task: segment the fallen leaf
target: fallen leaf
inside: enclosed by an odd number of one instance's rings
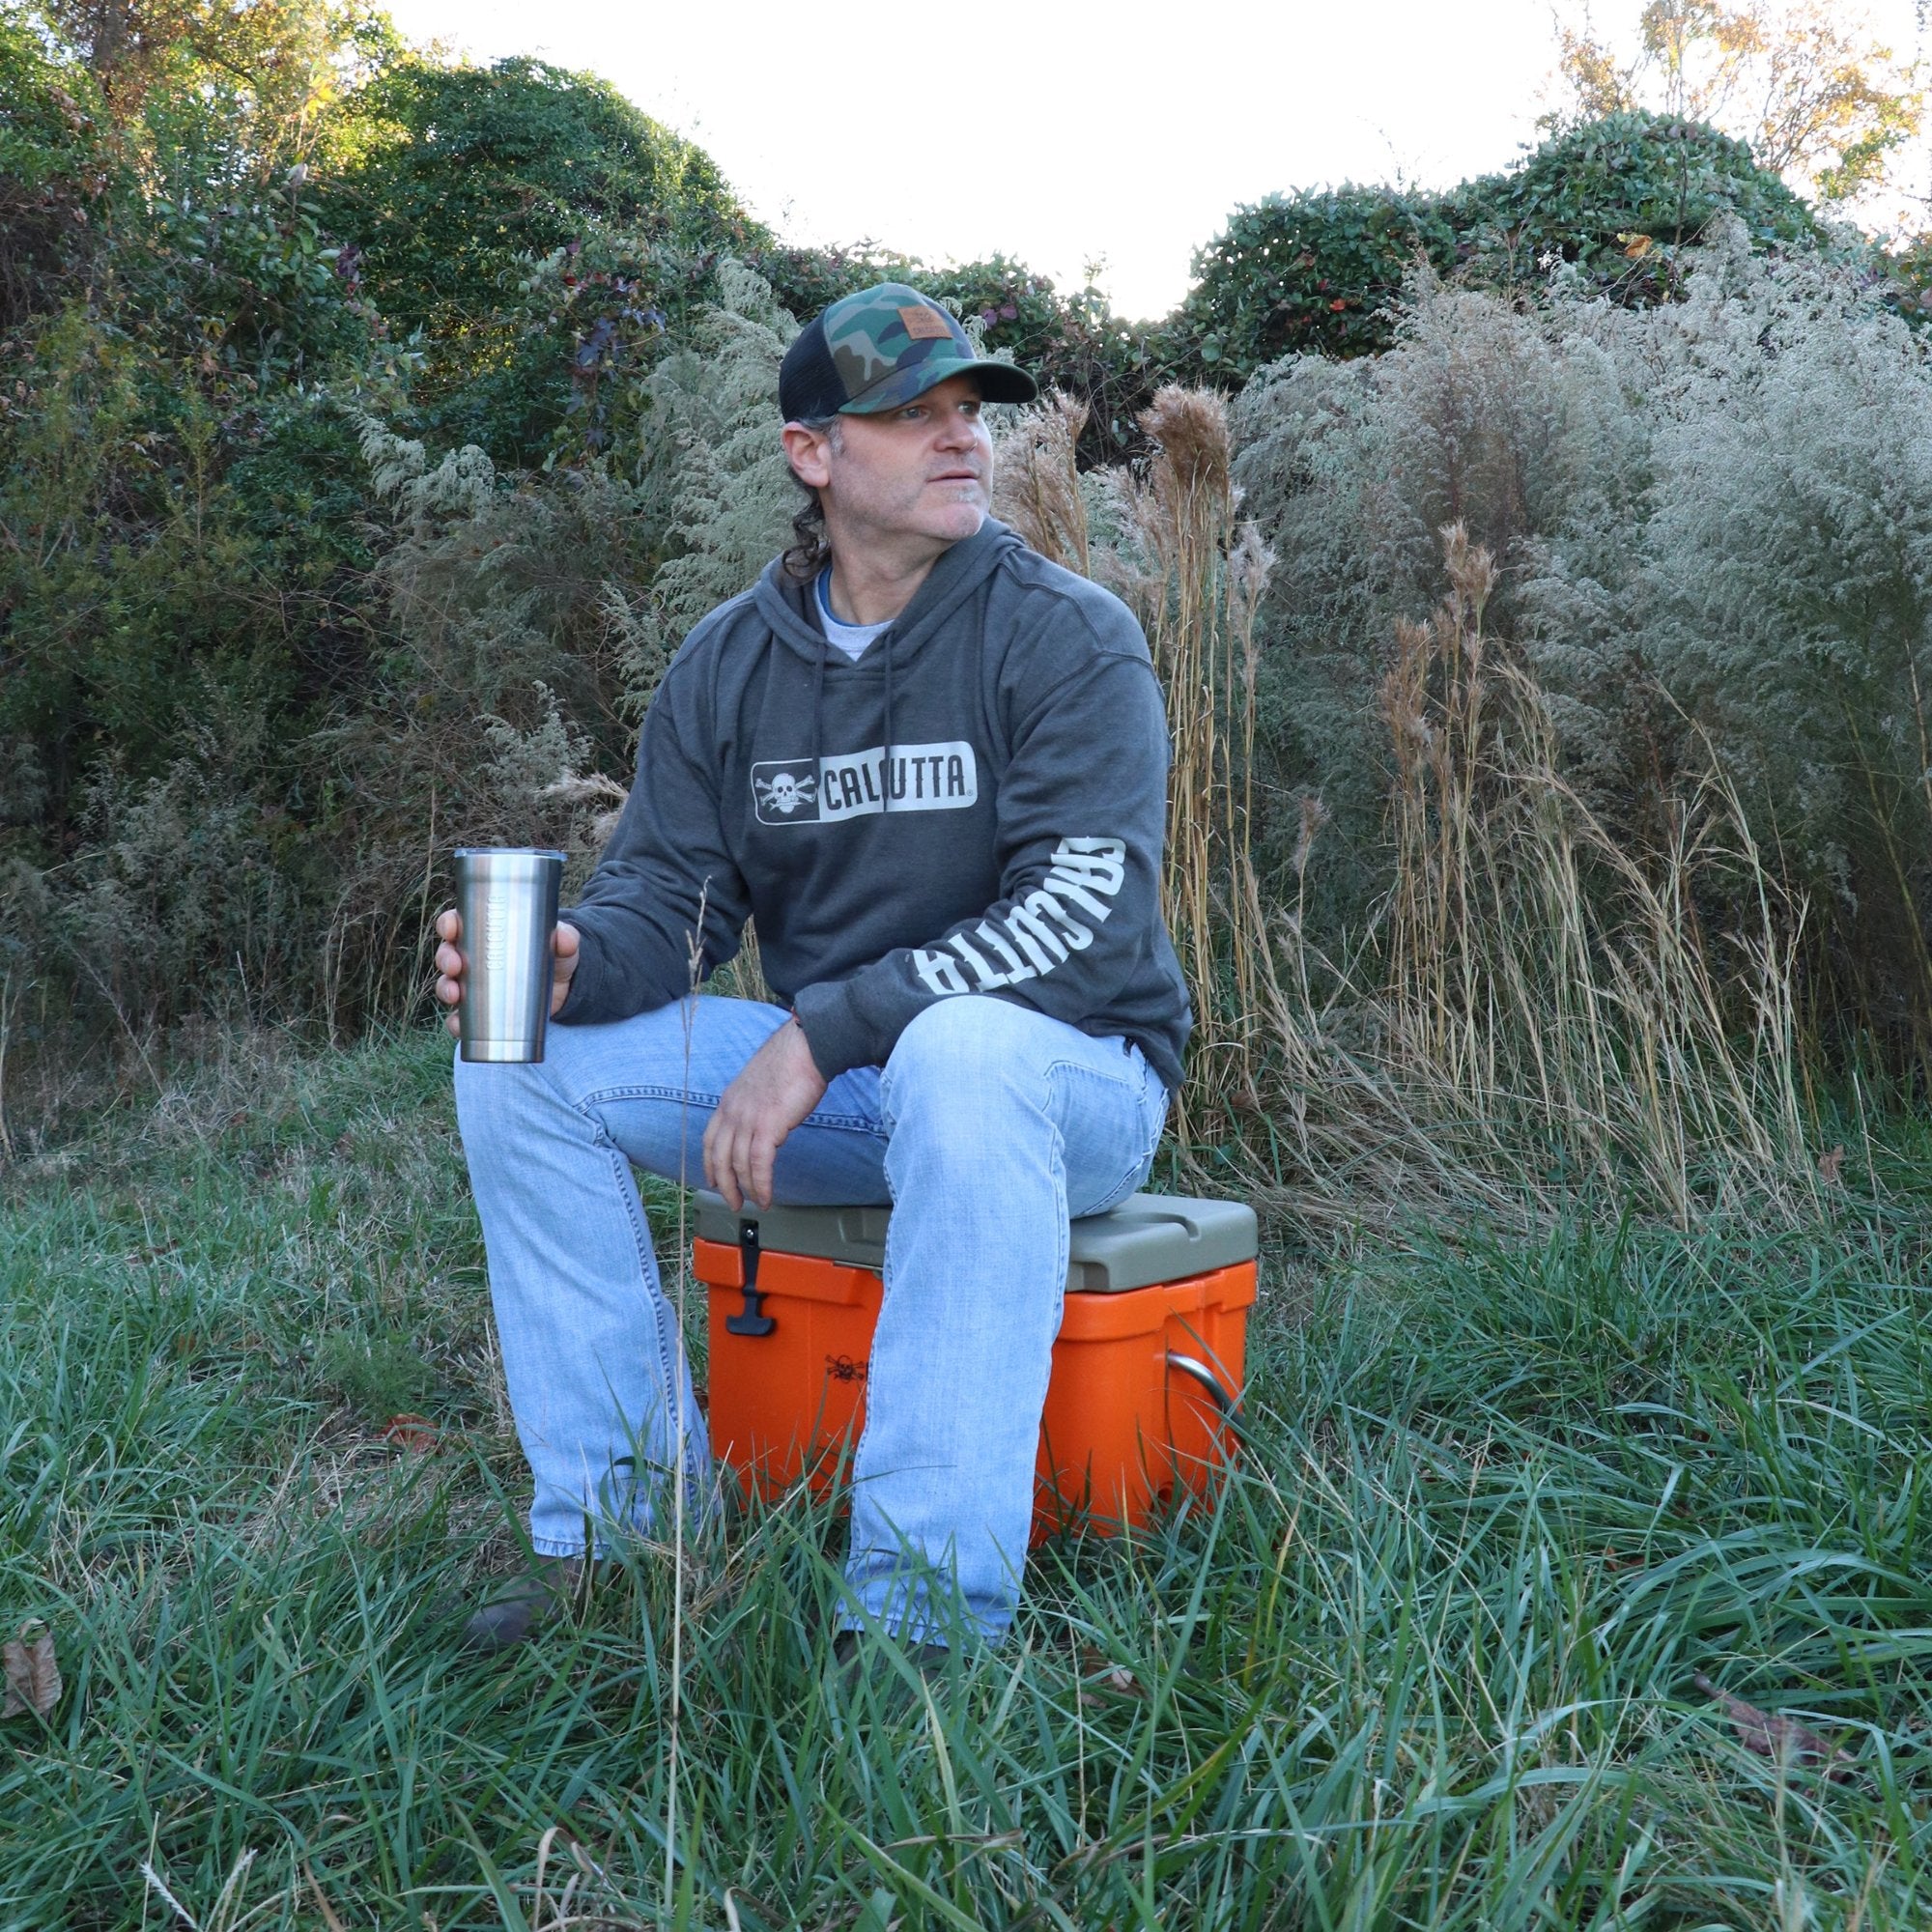
[[[1721,1690],[1705,1674],[1697,1671],[1691,1680],[1697,1689],[1722,1705],[1741,1743],[1752,1752],[1790,1764],[1824,1765],[1828,1777],[1842,1782],[1855,1775],[1850,1760],[1814,1730],[1787,1715],[1769,1713]]]
[[[1147,1693],[1130,1669],[1115,1662],[1094,1645],[1082,1645],[1080,1657],[1084,1696],[1105,1693],[1126,1697],[1145,1698]]]
[[[436,1426],[423,1416],[412,1413],[400,1413],[391,1417],[382,1433],[384,1440],[418,1453],[429,1453],[439,1447],[440,1435]]]
[[[0,1665],[4,1665],[5,1694],[0,1706],[0,1719],[32,1711],[43,1718],[50,1716],[62,1693],[63,1686],[55,1656],[53,1634],[44,1624],[32,1620],[21,1626],[18,1637],[0,1645]]]
[[[1840,1180],[1846,1151],[1841,1143],[1819,1157],[1817,1168],[1820,1179],[1828,1184],[1837,1184]]]

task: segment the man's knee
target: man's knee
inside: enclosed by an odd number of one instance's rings
[[[514,1140],[520,1125],[528,1122],[533,1102],[542,1098],[545,1068],[539,1064],[508,1063],[474,1063],[464,1061],[459,1048],[453,1060],[453,1083],[459,1130],[466,1147],[472,1150],[484,1143],[500,1144]]]
[[[960,1113],[1008,1103],[1024,1107],[1037,1101],[1038,1049],[1043,1018],[1011,1003],[981,995],[963,995],[934,1003],[920,1012],[902,1032],[886,1065],[881,1092],[889,1112],[897,1117],[913,1106],[928,1101]]]

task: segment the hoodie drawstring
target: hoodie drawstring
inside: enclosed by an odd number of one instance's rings
[[[811,759],[810,774],[814,785],[814,797],[823,781],[822,726],[823,695],[828,655],[832,645],[821,634],[814,663],[812,716]],[[823,804],[821,799],[820,810],[822,814]]]
[[[896,627],[896,623],[885,634],[885,675],[884,746],[880,777],[883,813],[891,813],[891,779],[894,757],[894,648]]]

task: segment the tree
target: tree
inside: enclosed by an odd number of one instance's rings
[[[1845,204],[1883,181],[1890,156],[1919,132],[1923,114],[1920,62],[1903,60],[1874,38],[1869,19],[1834,0],[1648,0],[1637,18],[1637,51],[1626,62],[1596,30],[1586,10],[1579,22],[1559,20],[1558,76],[1569,97],[1568,108],[1549,118],[1563,126],[1646,107],[1674,118],[1704,122],[1747,144],[1759,165],[1777,172],[1821,204]]]
[[[362,0],[51,0],[26,14],[40,22],[43,38],[71,51],[85,65],[112,119],[128,132],[150,174],[168,168],[172,151],[185,143],[205,155],[210,144],[198,136],[210,122],[221,126],[231,180],[262,182],[297,163],[312,165],[322,157],[343,98],[382,58],[397,52],[393,29]]]
[[[364,133],[362,151],[321,190],[331,224],[362,251],[368,282],[394,327],[452,337],[499,308],[501,280],[526,261],[566,245],[598,222],[696,248],[738,245],[767,239],[742,213],[708,155],[639,111],[604,81],[528,58],[505,59],[489,68],[445,67],[423,57],[404,57],[384,68],[351,101]]]

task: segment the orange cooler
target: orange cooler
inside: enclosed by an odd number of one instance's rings
[[[1138,1194],[1109,1213],[1072,1222],[1065,1312],[1054,1349],[1038,1455],[1035,1540],[1081,1518],[1102,1527],[1138,1522],[1180,1487],[1203,1491],[1218,1459],[1233,1446],[1228,1426],[1243,1387],[1246,1314],[1256,1295],[1256,1218],[1241,1203]],[[849,1458],[863,1424],[867,1366],[881,1295],[887,1208],[776,1208],[734,1215],[718,1195],[699,1193],[694,1269],[709,1299],[709,1426],[714,1452],[736,1469],[745,1488],[772,1497],[804,1479],[821,1491]]]

